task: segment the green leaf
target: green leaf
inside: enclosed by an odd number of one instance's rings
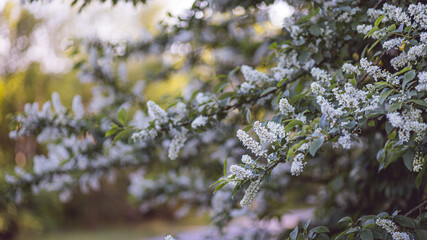
[[[391,89],[381,94],[379,99],[379,103],[380,105],[384,103],[384,102],[387,98],[394,90],[395,89]]]
[[[128,130],[124,130],[120,132],[114,137],[113,142],[114,143],[115,143],[120,140],[124,138],[128,135],[130,131]]]
[[[409,81],[414,79],[416,75],[416,74],[415,70],[411,70],[411,71],[405,73],[404,78],[405,79],[409,80]]]
[[[117,128],[112,128],[110,129],[106,132],[105,137],[108,137],[115,134],[119,129]]]
[[[307,230],[309,225],[310,225],[311,219],[308,219],[308,221],[307,219],[303,225],[303,229],[306,230]]]
[[[402,102],[397,102],[391,105],[390,106],[388,110],[390,112],[394,112],[392,111],[398,110],[402,108]]]
[[[427,230],[420,230],[416,232],[417,239],[427,239]]]
[[[360,238],[363,240],[373,240],[373,235],[371,231],[367,229],[363,230],[360,234]]]
[[[371,36],[374,32],[378,31],[380,29],[376,26],[374,27],[365,35],[364,39]]]
[[[277,85],[278,89],[279,88],[286,82],[287,78],[286,77],[282,79]]]
[[[217,185],[217,184],[222,182],[225,181],[225,180],[221,178],[221,179],[218,180],[209,186],[209,187],[213,187],[213,186]]]
[[[123,125],[125,125],[127,120],[127,113],[125,109],[123,108],[121,108],[121,109],[117,116],[119,122]]]
[[[413,161],[415,156],[415,152],[411,149],[409,149],[403,156],[405,166],[409,169],[407,170],[413,171]]]
[[[422,100],[414,99],[412,99],[407,102],[412,102],[419,105],[424,107],[427,108],[427,102],[426,102]]]
[[[227,81],[223,81],[221,82],[216,85],[215,84],[214,90],[213,88],[214,93],[218,94],[220,92],[228,85],[231,83]]]
[[[304,124],[299,120],[293,119],[285,126],[284,130],[287,132],[288,132],[294,128],[295,126],[300,125],[302,126]]]
[[[253,123],[252,122],[251,115],[251,111],[249,108],[246,113],[246,119],[249,124]]]
[[[223,94],[218,98],[220,100],[231,97],[233,97],[237,94],[234,92],[227,92]]]
[[[400,225],[406,227],[413,229],[417,228],[417,224],[416,224],[415,220],[405,216],[401,215],[398,215],[394,217],[393,220]]]
[[[407,84],[407,83],[415,78],[416,72],[413,70],[410,71],[405,73],[405,74],[403,78],[402,85],[403,90]]]
[[[198,89],[194,91],[191,96],[190,101],[190,102],[193,101],[193,100],[199,92],[199,89]]]
[[[290,158],[297,150],[302,144],[306,142],[306,140],[303,140],[295,144],[288,150],[286,159],[290,159]]]
[[[261,95],[261,97],[266,95],[271,92],[276,90],[278,88],[276,87],[270,87],[266,89],[261,93],[260,97]]]
[[[224,176],[227,176],[227,157],[225,157],[224,164],[224,169],[223,170]]]
[[[290,233],[290,239],[293,240],[297,240],[298,232],[298,226],[296,226],[294,230]]]
[[[316,227],[310,230],[310,233],[328,233],[329,231],[330,230],[326,227],[324,226],[319,226],[317,227]]]
[[[418,188],[422,185],[421,184],[423,179],[424,171],[425,171],[423,167],[423,169],[418,174],[415,181],[417,189]]]
[[[322,137],[324,136],[320,137],[314,140],[310,145],[309,149],[309,153],[314,157],[319,148],[323,145],[324,141],[324,137]]]
[[[405,67],[405,68],[396,73],[393,74],[392,77],[397,76],[408,71],[412,70],[412,68],[410,67]]]
[[[377,27],[378,27],[382,20],[385,16],[386,15],[382,15],[379,17],[378,18],[375,22],[374,26]]]
[[[396,30],[396,25],[394,24],[390,26],[389,26],[387,30],[387,31],[391,32],[395,30]]]
[[[388,139],[392,140],[395,139],[395,138],[397,134],[396,130],[395,132],[394,130],[392,133],[388,135]]]
[[[320,35],[321,31],[320,27],[317,25],[311,25],[309,29],[309,31],[312,35],[317,37],[318,36]]]
[[[368,50],[369,53],[381,40],[387,36],[388,35],[385,35],[379,39],[373,44],[372,45]]]
[[[338,224],[349,225],[347,224],[352,223],[352,219],[348,216],[346,216],[342,218],[336,223]]]
[[[228,183],[226,182],[224,182],[216,186],[214,192],[213,191],[214,194]]]

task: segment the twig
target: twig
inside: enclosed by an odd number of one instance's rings
[[[404,216],[408,216],[414,212],[418,209],[419,209],[424,206],[427,205],[427,200],[425,200],[419,204],[407,212]]]

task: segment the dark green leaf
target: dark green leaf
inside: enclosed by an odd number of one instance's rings
[[[413,229],[414,229],[418,226],[417,225],[415,221],[415,220],[405,216],[401,215],[398,215],[394,217],[393,220],[400,225],[406,227]]]
[[[413,161],[415,156],[415,152],[411,149],[409,149],[403,156],[404,162],[406,167],[411,171],[413,171]]]
[[[317,37],[318,36],[320,35],[321,31],[319,26],[314,24],[310,26],[309,31],[312,35]]]
[[[417,239],[427,239],[427,230],[420,230],[416,232]]]
[[[320,137],[314,140],[310,145],[309,149],[309,153],[314,157],[319,148],[323,145],[324,141],[324,137],[322,137],[324,136]]]
[[[338,224],[349,225],[347,224],[352,223],[352,219],[350,217],[346,216],[342,218],[336,223]]]
[[[317,227],[316,227],[310,230],[310,234],[311,232],[316,233],[328,233],[329,231],[329,229],[327,227],[323,226],[319,226]]]
[[[383,104],[384,102],[387,98],[394,90],[395,89],[391,89],[381,94],[379,100],[379,104]]]
[[[360,238],[363,240],[373,240],[373,235],[371,231],[367,229],[363,230],[360,234]]]
[[[276,87],[270,87],[266,89],[261,93],[260,97],[261,95],[261,97],[266,95],[271,92],[276,90],[278,88]]]

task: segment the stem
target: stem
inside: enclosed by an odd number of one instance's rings
[[[426,205],[427,205],[427,200],[425,200],[419,204],[407,212],[404,216],[408,216],[414,212],[418,209],[419,209],[421,213],[421,207],[422,207]]]

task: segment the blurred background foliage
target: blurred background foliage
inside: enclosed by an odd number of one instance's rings
[[[259,3],[255,1],[232,1],[228,4],[221,3],[223,14],[217,21],[210,22],[209,28],[216,36],[215,40],[201,41],[199,35],[193,35],[196,52],[188,54],[185,45],[177,45],[169,58],[152,52],[147,54],[145,47],[153,38],[160,42],[159,49],[173,46],[161,45],[170,38],[159,24],[160,21],[175,20],[167,12],[175,15],[190,7],[193,1],[150,1],[145,5],[120,2],[112,8],[117,1],[103,3],[87,1],[78,1],[74,7],[70,7],[71,1],[50,1],[50,8],[44,5],[43,1],[33,3],[30,7],[25,7],[19,1],[7,0],[0,4],[0,168],[11,171],[16,165],[25,168],[36,154],[46,153],[46,149],[36,143],[35,139],[29,137],[13,141],[8,136],[10,115],[23,111],[25,103],[37,102],[41,105],[50,98],[53,91],[59,92],[64,106],[70,107],[73,97],[77,94],[81,95],[85,104],[89,103],[91,83],[82,83],[79,78],[81,63],[88,59],[88,44],[85,39],[100,39],[101,44],[112,44],[119,53],[116,67],[124,60],[129,81],[146,80],[147,86],[144,91],[144,98],[158,100],[164,106],[167,99],[158,99],[164,95],[174,96],[179,95],[190,80],[197,79],[202,82],[221,81],[214,76],[227,73],[240,64],[256,64],[267,59],[260,58],[268,49],[269,45],[276,40],[281,27],[272,25],[267,16],[250,18],[245,14],[245,7]],[[20,205],[0,200],[0,238],[8,239],[18,233],[18,239],[67,239],[116,239],[125,235],[129,239],[140,239],[144,237],[177,231],[189,225],[206,224],[208,217],[204,214],[186,218],[172,224],[167,222],[174,209],[163,208],[141,214],[136,205],[131,204],[126,197],[128,181],[123,171],[114,185],[103,181],[101,190],[87,194],[76,194],[70,203],[61,204],[56,194],[43,193],[36,197],[32,197]],[[235,20],[234,32],[243,34],[248,27],[251,36],[229,36],[228,23]],[[202,21],[187,21],[192,24],[183,28],[205,29],[207,23]],[[222,56],[221,48],[232,51],[236,56]],[[239,8],[232,13],[225,11],[243,4],[244,8]],[[90,233],[84,231],[92,228]],[[98,232],[92,229],[103,229]]]

